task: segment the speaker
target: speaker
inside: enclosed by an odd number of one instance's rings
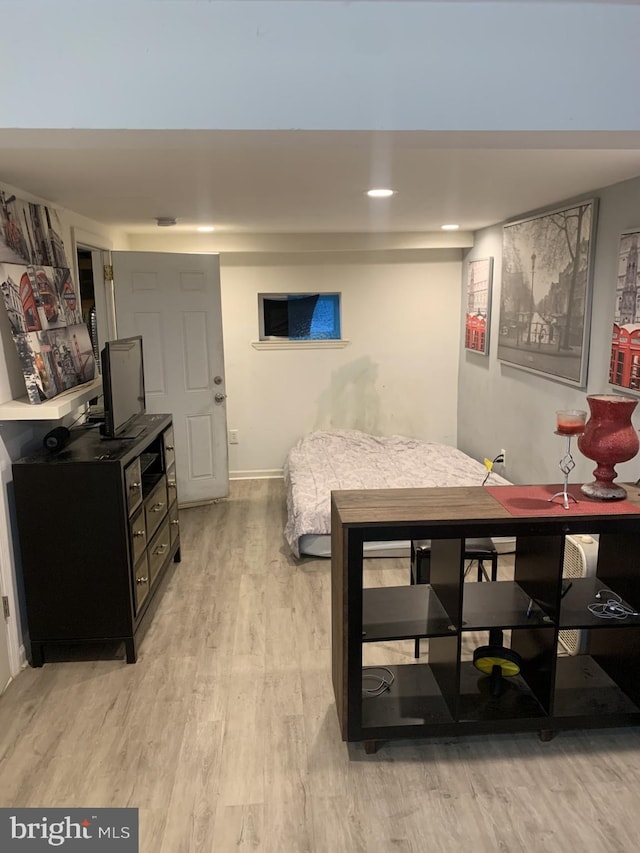
[[[43,446],[51,452],[59,452],[68,443],[70,436],[70,432],[68,428],[62,426],[55,428],[46,434],[43,439]]]

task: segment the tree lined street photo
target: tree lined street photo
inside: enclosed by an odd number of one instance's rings
[[[591,262],[596,214],[596,199],[581,204],[512,223],[504,226],[498,358],[506,363],[582,387],[586,384],[591,286]]]

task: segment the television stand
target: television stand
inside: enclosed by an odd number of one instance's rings
[[[133,440],[141,437],[146,432],[146,427],[142,425],[133,425],[129,427],[115,436],[104,434],[105,426],[104,422],[100,424],[100,431],[101,439],[109,441],[128,440]]]
[[[126,430],[122,433],[117,436],[116,435],[116,439],[129,440],[137,439],[143,435],[145,431],[145,427],[141,426],[142,427],[132,427]]]
[[[42,450],[13,463],[13,484],[23,572],[25,613],[30,642],[29,659],[33,667],[43,666],[49,647],[67,647],[77,644],[96,645],[95,658],[103,657],[105,644],[123,644],[127,662],[134,664],[141,638],[150,623],[166,582],[171,576],[171,564],[181,561],[173,423],[169,414],[143,415],[133,428],[143,427],[145,435],[137,440],[104,443],[95,430],[82,431],[59,455]],[[61,656],[58,648],[51,659]]]

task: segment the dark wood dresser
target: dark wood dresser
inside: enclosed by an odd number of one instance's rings
[[[128,663],[135,663],[142,631],[151,617],[171,561],[180,562],[180,543],[173,429],[171,415],[141,415],[136,424],[144,429],[140,436],[131,440],[105,440],[96,429],[72,431],[70,443],[55,455],[44,450],[16,461],[12,468],[29,643],[29,656],[32,667],[42,666],[47,645],[123,641]]]

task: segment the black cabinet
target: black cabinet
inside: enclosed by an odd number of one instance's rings
[[[171,563],[180,561],[180,544],[172,418],[168,415],[143,415],[138,421],[144,432],[134,440],[103,440],[95,429],[72,431],[72,441],[57,455],[44,451],[18,460],[12,467],[29,640],[31,666],[42,666],[47,645],[123,641],[128,663],[135,662],[142,633],[151,616]]]
[[[332,495],[332,670],[337,709],[344,741],[364,741],[370,751],[380,739],[538,730],[545,739],[563,728],[640,725],[640,513],[618,511],[604,503],[598,514],[580,515],[570,510],[557,517],[513,517],[483,488],[334,491]],[[432,539],[430,585],[363,588],[363,543],[371,540]],[[514,578],[490,583],[465,583],[465,541],[470,537],[516,537]],[[383,643],[387,648],[397,641],[429,638],[427,659],[375,668],[391,684],[376,695],[363,688],[363,647],[368,643]],[[596,575],[574,578],[570,588],[563,588],[562,570],[566,535],[599,534]],[[518,662],[517,671],[496,686],[477,666],[476,649],[503,649]],[[623,604],[627,612],[622,619],[600,619],[590,608],[598,593]],[[569,629],[586,632],[585,654],[564,655],[558,636]],[[629,501],[640,507],[637,489],[629,488]],[[495,646],[494,637],[505,638],[504,646]],[[466,641],[473,634],[473,658]]]

